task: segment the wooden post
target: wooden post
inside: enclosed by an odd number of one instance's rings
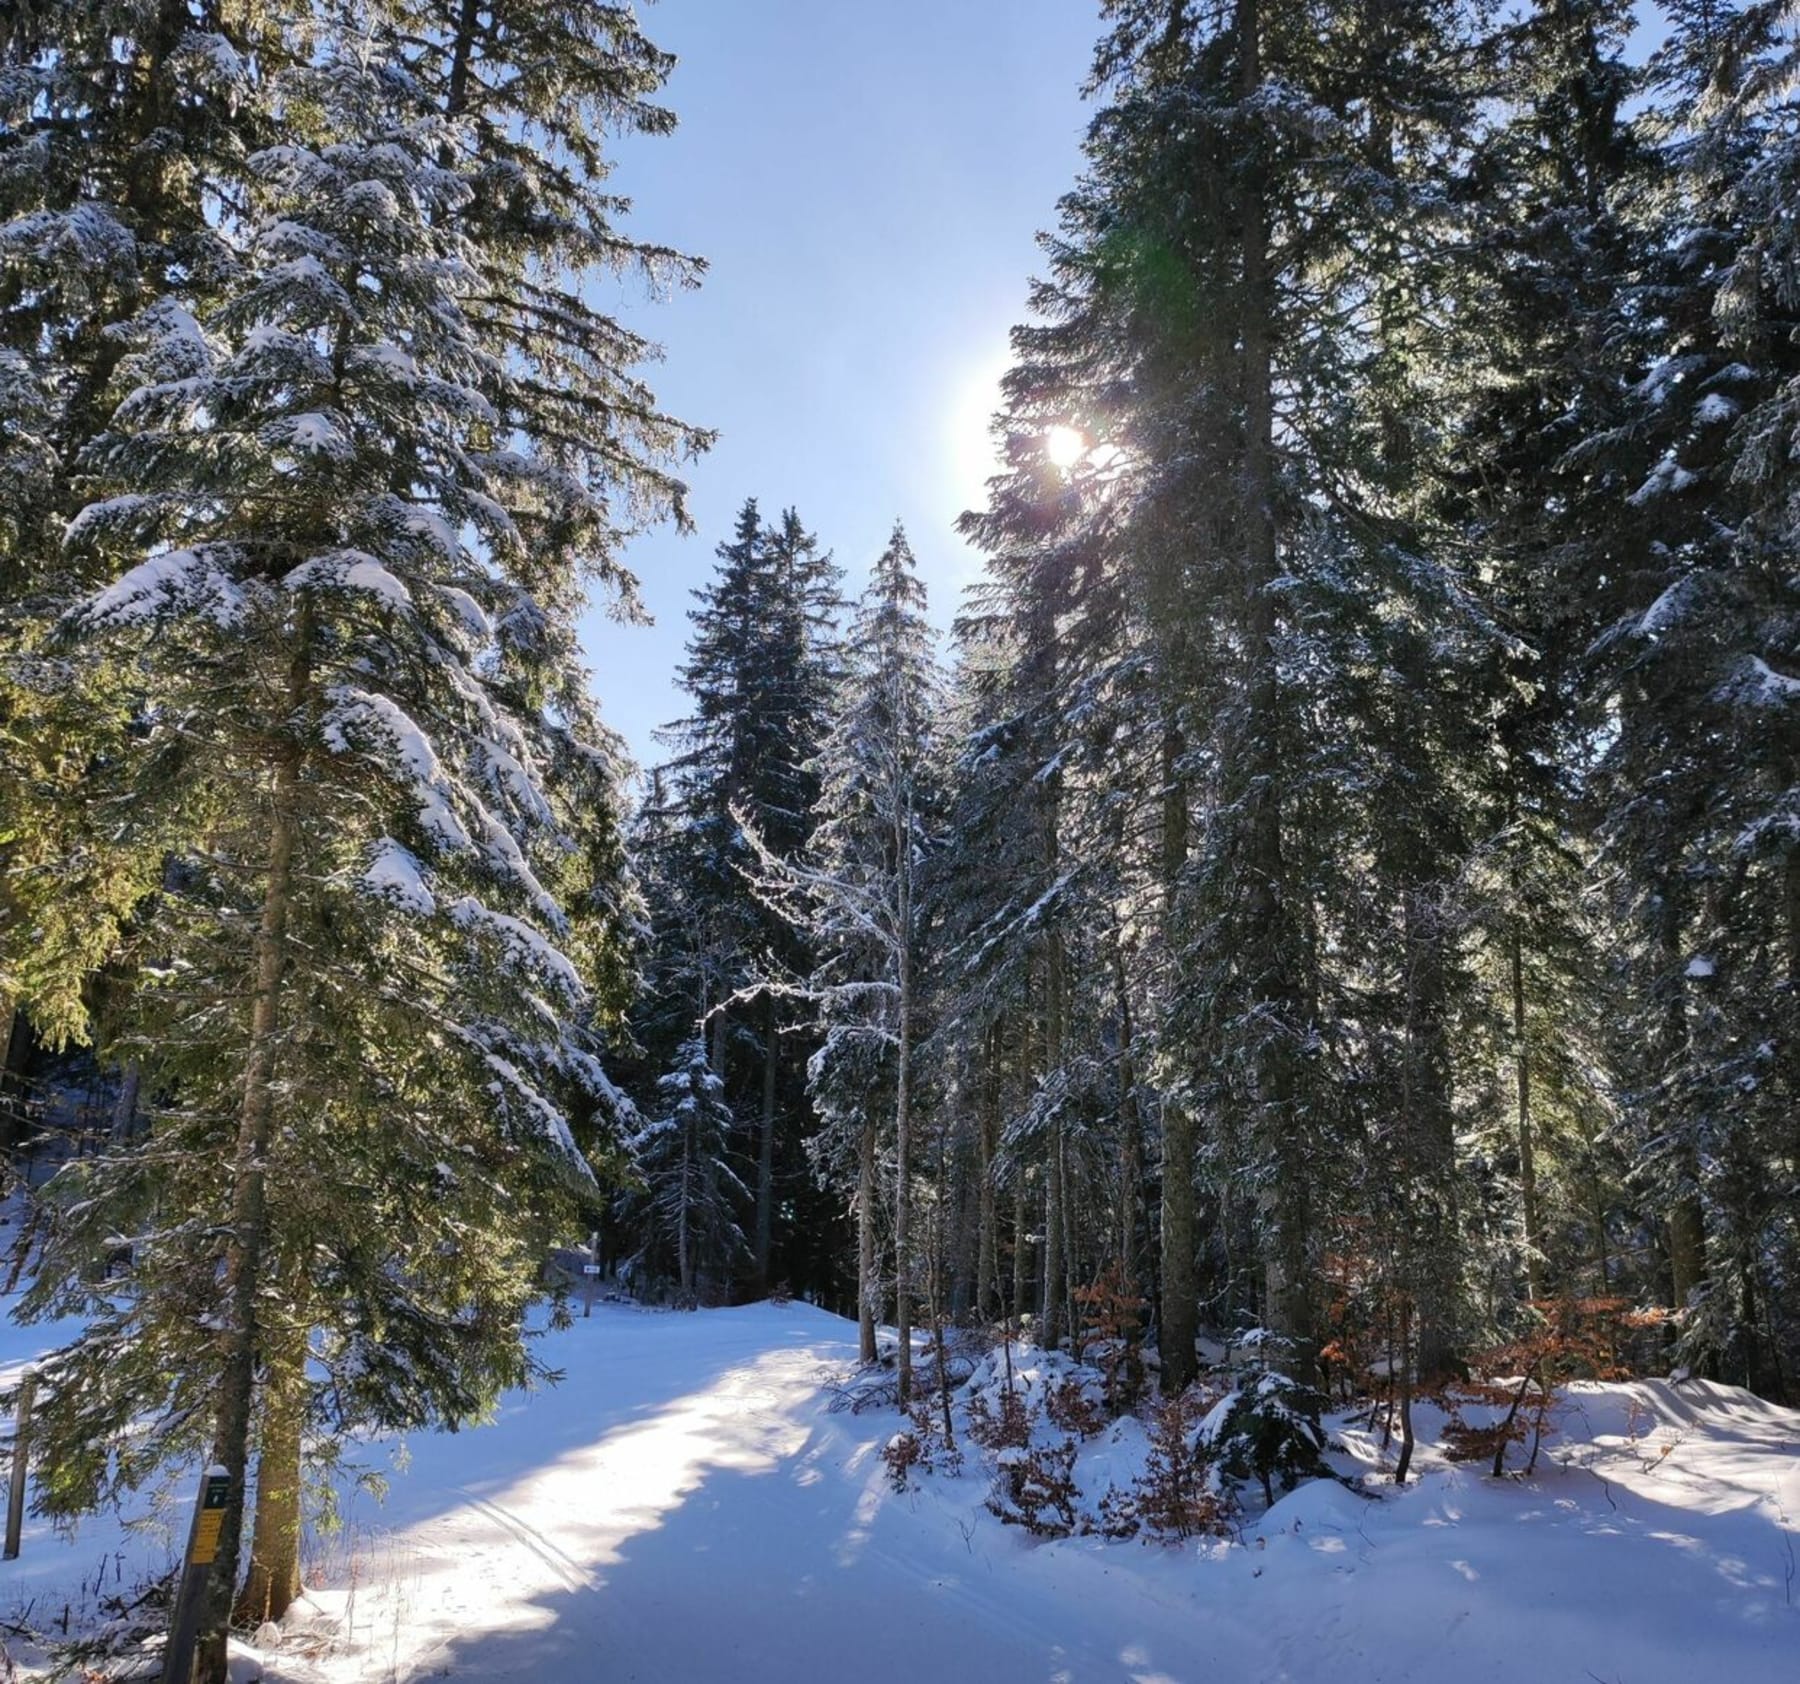
[[[12,1560],[19,1557],[27,1480],[30,1416],[37,1379],[36,1370],[28,1368],[22,1376],[19,1387],[3,1559]]]
[[[226,1469],[214,1465],[202,1477],[164,1657],[161,1684],[191,1684],[199,1626],[218,1553],[222,1526],[231,1480]]]

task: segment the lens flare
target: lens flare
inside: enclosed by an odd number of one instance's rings
[[[1049,460],[1060,469],[1067,470],[1075,466],[1089,450],[1089,442],[1080,431],[1068,426],[1059,425],[1050,429],[1045,438],[1044,448]]]

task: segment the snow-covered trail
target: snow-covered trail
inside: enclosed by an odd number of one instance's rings
[[[1800,1418],[1718,1387],[1720,1406],[1693,1409],[1667,1458],[1624,1443],[1622,1388],[1605,1392],[1581,1448],[1605,1474],[1547,1466],[1536,1480],[1495,1486],[1462,1469],[1437,1469],[1400,1498],[1369,1505],[1330,1485],[1299,1491],[1250,1529],[1246,1547],[1167,1548],[1076,1539],[1040,1546],[983,1511],[979,1475],[893,1496],[878,1457],[894,1418],[830,1412],[826,1378],[854,1358],[850,1325],[798,1304],[668,1316],[603,1305],[549,1347],[569,1376],[558,1388],[509,1403],[495,1427],[417,1441],[384,1506],[357,1501],[320,1610],[338,1628],[329,1654],[305,1664],[298,1633],[270,1660],[281,1675],[347,1684],[426,1677],[759,1684],[848,1674],[857,1684],[1125,1680],[1165,1684],[1384,1680],[1690,1682],[1696,1661],[1734,1684],[1792,1684],[1800,1659],[1800,1586],[1787,1581],[1800,1511]]]
[[[330,1677],[449,1675],[492,1679],[805,1680],[848,1668],[862,1684],[907,1680],[1186,1677],[1197,1655],[1192,1607],[1088,1563],[1089,1595],[1107,1595],[1105,1618],[1072,1608],[1062,1574],[1034,1574],[1024,1541],[965,1500],[980,1487],[967,1481],[949,1504],[927,1492],[895,1498],[877,1454],[893,1419],[830,1412],[824,1382],[855,1359],[846,1323],[803,1306],[759,1307],[678,1317],[602,1307],[557,1342],[571,1372],[561,1387],[510,1406],[496,1429],[422,1441],[379,1511],[365,1501],[350,1511],[353,1591],[319,1599],[341,1622]]]

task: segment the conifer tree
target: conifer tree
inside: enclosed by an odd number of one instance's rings
[[[1640,262],[1628,343],[1639,367],[1626,420],[1607,444],[1632,465],[1640,566],[1624,573],[1603,600],[1609,615],[1596,679],[1619,721],[1599,771],[1602,834],[1613,859],[1625,984],[1619,1057],[1628,1097],[1624,1120],[1638,1183],[1656,1207],[1687,1359],[1722,1363],[1754,1384],[1777,1390],[1781,1286],[1775,1236],[1789,1234],[1768,1197],[1769,1115],[1788,1079],[1785,931],[1793,763],[1787,749],[1796,655],[1792,582],[1770,546],[1769,514],[1791,496],[1792,462],[1769,448],[1793,374],[1793,296],[1783,280],[1775,182],[1791,149],[1792,108],[1776,95],[1794,48],[1778,7],[1678,5],[1651,71],[1651,130],[1658,144],[1657,190],[1639,206]]]
[[[595,720],[572,650],[582,580],[610,576],[622,510],[665,506],[674,484],[658,451],[688,436],[640,416],[578,440],[554,421],[567,402],[601,414],[618,345],[571,321],[560,394],[546,401],[529,361],[480,308],[484,221],[460,147],[482,119],[435,109],[422,80],[363,48],[283,71],[269,93],[291,139],[250,159],[255,189],[235,259],[213,299],[158,299],[138,318],[126,374],[137,383],[83,461],[102,493],[70,527],[70,552],[111,583],[69,605],[61,625],[73,655],[129,663],[147,722],[120,777],[144,833],[179,837],[179,855],[133,933],[145,966],[114,1043],[142,1049],[155,1090],[177,1096],[139,1150],[80,1167],[34,1298],[38,1310],[86,1310],[91,1332],[52,1366],[49,1415],[67,1442],[52,1503],[79,1508],[111,1477],[130,1483],[206,1429],[233,1485],[220,1556],[234,1563],[259,1377],[266,1456],[275,1413],[298,1443],[291,1378],[308,1350],[334,1374],[335,1428],[469,1418],[530,1371],[519,1326],[544,1228],[594,1184],[577,1133],[599,1140],[621,1107],[598,1061],[595,1033],[623,1002],[623,926],[633,913],[616,830],[618,754]],[[130,1210],[141,1214],[124,1296],[88,1268]],[[146,1406],[157,1424],[116,1467],[95,1449]],[[207,1617],[208,1676],[219,1674],[230,1582],[222,1578]],[[292,1538],[292,1505],[270,1523]]]
[[[898,524],[876,564],[849,630],[830,729],[819,757],[814,831],[805,856],[785,862],[766,844],[740,809],[739,820],[757,855],[757,887],[767,906],[803,935],[816,958],[796,991],[815,1005],[824,1039],[809,1063],[809,1081],[820,1126],[813,1149],[823,1175],[841,1187],[853,1182],[859,1249],[858,1284],[861,1353],[874,1361],[879,1292],[876,1197],[884,1113],[891,1117],[893,1243],[901,1398],[908,1398],[911,1383],[913,1134],[918,1112],[917,1045],[925,1030],[922,1006],[925,918],[920,874],[933,837],[935,729],[939,685],[924,592],[905,533]]]
[[[118,330],[176,282],[192,296],[216,284],[225,247],[208,199],[241,186],[243,153],[268,135],[269,112],[249,67],[254,60],[272,71],[304,46],[305,28],[284,33],[260,13],[195,10],[183,0],[110,0],[105,5],[35,4],[12,8],[0,25],[0,862],[0,1035],[17,1011],[51,1045],[91,1036],[83,992],[138,900],[155,889],[162,848],[147,836],[128,846],[102,821],[105,776],[131,723],[121,686],[103,681],[76,705],[42,682],[41,646],[58,601],[91,580],[60,536],[86,500],[81,483],[83,451],[108,421],[124,339]]]
[[[1485,634],[1417,492],[1434,441],[1420,422],[1432,310],[1443,300],[1446,181],[1471,104],[1449,8],[1347,6],[1313,14],[1148,1],[1112,7],[1091,88],[1108,99],[1089,132],[1087,175],[1069,199],[1035,305],[1048,324],[1021,332],[1004,427],[1022,454],[974,531],[997,555],[1022,625],[1033,611],[1055,628],[1054,753],[1085,736],[1103,744],[1117,797],[1139,815],[1098,833],[1141,838],[1154,814],[1162,908],[1151,917],[1169,964],[1150,1014],[1163,1142],[1161,1315],[1166,1378],[1185,1379],[1199,1294],[1192,1172],[1207,1166],[1227,1301],[1289,1338],[1296,1371],[1309,1370],[1318,1327],[1312,1284],[1327,1211],[1350,1194],[1332,1185],[1371,1119],[1350,1096],[1389,1093],[1385,1127],[1404,1109],[1409,1206],[1425,1223],[1434,1301],[1452,1301],[1454,1133],[1447,1045],[1461,982],[1455,925],[1444,909],[1467,842],[1452,767],[1473,752],[1444,681]],[[1059,497],[1034,489],[1028,453],[1052,424],[1081,429],[1091,447]],[[1247,1294],[1232,1234],[1250,1237],[1263,1280]],[[1146,858],[1122,853],[1117,881],[1144,893]]]
[[[1031,1216],[1044,1176],[1043,1112],[1033,1110],[1034,1087],[1043,1077],[1034,1026],[1039,1006],[1043,915],[1050,892],[1043,847],[1048,837],[1033,779],[1042,762],[1031,695],[1012,624],[972,611],[957,625],[961,652],[956,689],[958,720],[942,844],[930,862],[928,889],[934,933],[934,1062],[949,1062],[956,1072],[951,1101],[974,1144],[977,1218],[974,1301],[1021,1318],[1031,1307],[1026,1284],[1037,1276],[1032,1235],[1042,1226]],[[1010,1217],[1013,1268],[1006,1272],[999,1247],[1003,1195]]]
[[[626,1210],[642,1237],[634,1267],[666,1272],[672,1262],[682,1307],[695,1307],[703,1291],[720,1289],[743,1260],[748,1247],[736,1214],[736,1205],[750,1196],[727,1160],[734,1115],[724,1101],[724,1082],[713,1069],[705,1036],[695,1035],[682,1045],[676,1063],[657,1083],[657,1101],[652,1119],[628,1141],[637,1169],[647,1186],[639,1211]]]
[[[719,545],[719,573],[699,597],[682,680],[695,712],[667,731],[679,753],[659,774],[668,824],[659,831],[657,875],[674,921],[658,959],[661,996],[691,1001],[697,989],[678,978],[684,969],[698,974],[716,1068],[739,1114],[756,1117],[751,1155],[756,1167],[752,1271],[757,1288],[766,1290],[777,1249],[775,1227],[777,1153],[779,1116],[804,1104],[797,1077],[805,1035],[790,1022],[779,993],[759,986],[759,977],[804,973],[811,961],[803,943],[756,899],[747,871],[754,859],[735,814],[744,813],[764,845],[782,860],[796,857],[810,837],[817,786],[814,760],[822,740],[833,679],[837,569],[791,508],[777,526],[765,525],[752,498],[741,509],[732,541]]]
[[[1519,1268],[1531,1301],[1570,1287],[1595,1252],[1596,1147],[1610,1114],[1587,1074],[1606,1062],[1596,1029],[1602,1008],[1604,937],[1586,900],[1588,861],[1583,779],[1597,728],[1584,657],[1605,623],[1597,582],[1621,574],[1631,553],[1629,455],[1599,441],[1616,440],[1631,380],[1623,329],[1636,256],[1627,209],[1650,183],[1653,164],[1625,111],[1635,80],[1622,55],[1631,24],[1629,7],[1549,0],[1498,32],[1489,46],[1508,94],[1506,115],[1479,138],[1465,190],[1483,213],[1458,262],[1461,420],[1439,476],[1444,521],[1468,534],[1481,557],[1486,603],[1503,635],[1491,643],[1480,684],[1491,710],[1491,746],[1474,779],[1484,792],[1475,825],[1478,946],[1498,1058],[1510,1067],[1511,1092],[1494,1110],[1502,1163],[1516,1164]]]

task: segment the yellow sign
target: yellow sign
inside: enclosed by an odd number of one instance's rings
[[[191,1565],[210,1566],[217,1557],[221,1532],[229,1493],[229,1478],[221,1469],[208,1472],[203,1489],[200,1509],[195,1518],[189,1560]]]
[[[216,1558],[224,1514],[221,1509],[203,1509],[197,1518],[189,1561],[195,1565],[211,1565]]]

